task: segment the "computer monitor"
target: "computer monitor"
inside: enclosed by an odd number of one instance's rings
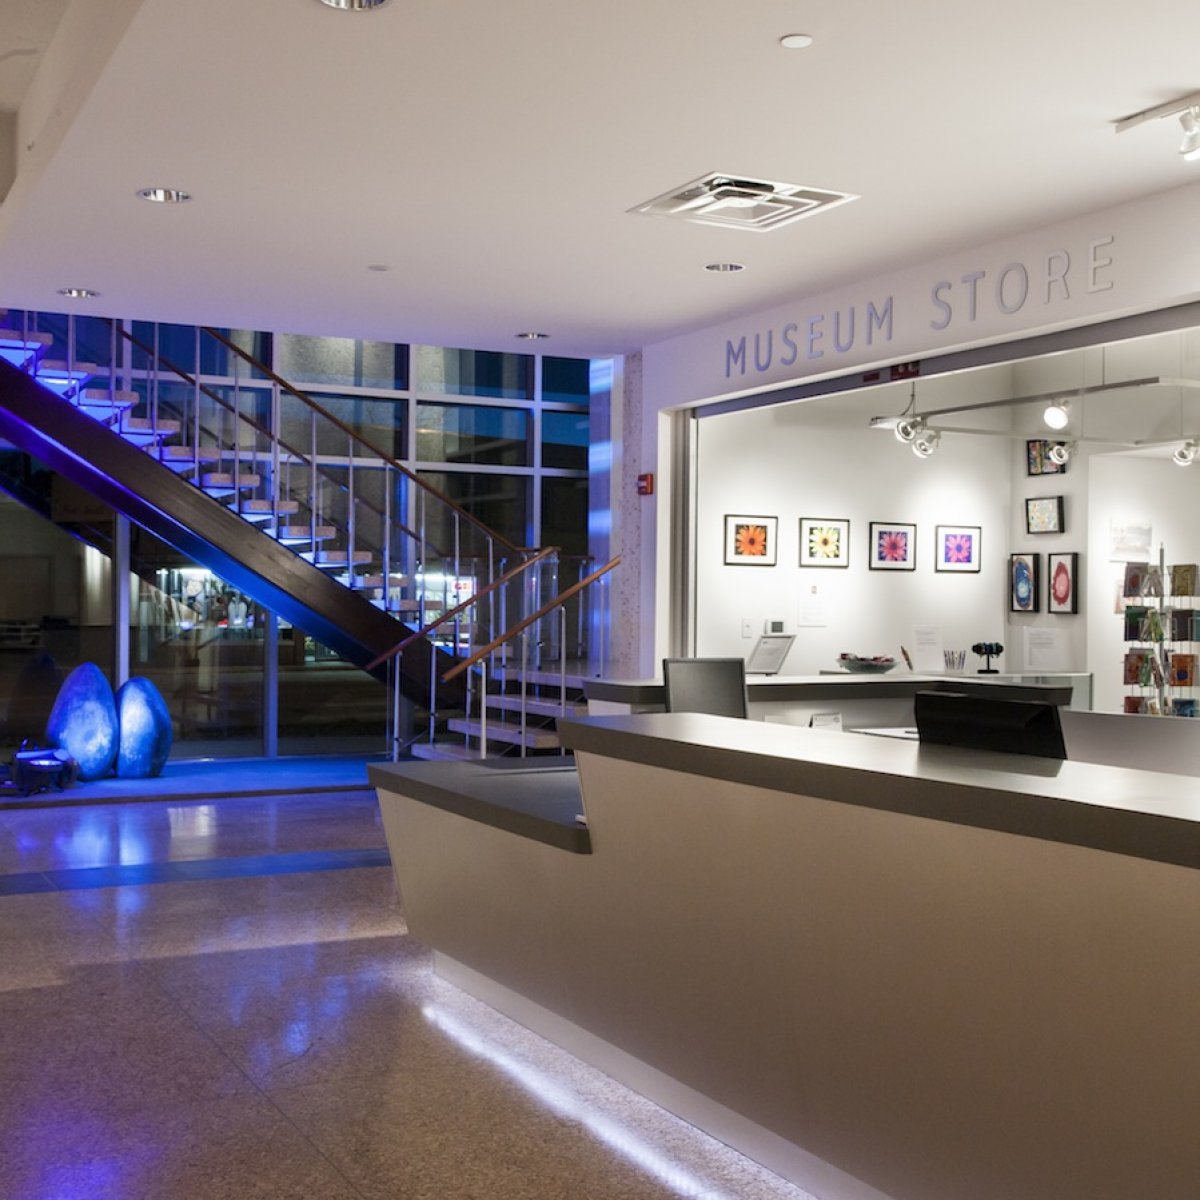
[[[914,696],[915,722],[921,744],[935,744],[1034,756],[1062,760],[1067,758],[1058,708],[1046,702],[988,697],[945,691],[922,690]]]
[[[740,658],[663,659],[666,708],[668,712],[691,712],[744,718],[748,716],[744,661]]]

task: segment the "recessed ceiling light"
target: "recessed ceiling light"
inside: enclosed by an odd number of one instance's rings
[[[65,287],[57,289],[57,294],[74,299],[94,298],[100,295],[97,291],[85,288],[73,287]]]
[[[188,192],[173,188],[157,187],[149,187],[138,190],[137,196],[152,203],[182,203],[190,201],[192,197]]]
[[[794,49],[806,48],[812,45],[814,40],[812,36],[798,33],[785,35],[779,39],[779,44],[785,48]]]
[[[719,273],[732,273],[739,272],[745,269],[743,264],[731,262],[713,262],[705,265],[705,270],[710,272]]]
[[[389,266],[382,264],[371,264],[373,265],[368,265],[367,270],[373,272],[381,273],[388,272],[391,268]]]
[[[551,336],[544,332],[528,331],[526,332],[521,332],[515,335],[518,339],[529,340],[542,340],[547,339]]]
[[[364,11],[381,7],[388,0],[320,0],[326,5],[335,9],[353,11]]]

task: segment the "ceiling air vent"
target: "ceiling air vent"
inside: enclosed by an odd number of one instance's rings
[[[666,216],[703,224],[758,231],[766,231],[858,198],[856,195],[799,185],[752,179],[719,173],[711,173],[633,208],[631,212]]]

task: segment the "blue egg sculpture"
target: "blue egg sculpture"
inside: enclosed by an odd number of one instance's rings
[[[165,701],[154,683],[147,678],[135,676],[126,681],[117,691],[115,700],[119,732],[116,772],[120,778],[151,778],[160,773],[169,755],[173,738],[172,722]]]
[[[55,700],[46,729],[49,744],[63,749],[79,763],[79,780],[95,780],[111,774],[117,755],[119,729],[114,695],[110,683],[99,667],[92,663],[83,663],[72,671],[64,681]]]

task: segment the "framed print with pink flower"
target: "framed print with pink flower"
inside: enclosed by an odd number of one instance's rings
[[[849,566],[849,543],[850,521],[843,519],[815,518],[800,518],[800,567],[828,567],[843,568]]]
[[[940,572],[963,573],[980,573],[980,550],[981,528],[973,526],[960,526],[940,525],[935,527],[935,571]]]
[[[871,522],[869,526],[869,569],[874,570],[888,570],[911,571],[915,569],[916,525],[885,522]]]
[[[1048,555],[1048,581],[1047,610],[1051,613],[1073,615],[1078,613],[1078,595],[1076,585],[1078,570],[1078,552],[1068,552],[1066,553],[1052,553]]]
[[[777,517],[757,516],[725,515],[725,552],[724,561],[726,565],[741,565],[774,566],[777,560]]]

